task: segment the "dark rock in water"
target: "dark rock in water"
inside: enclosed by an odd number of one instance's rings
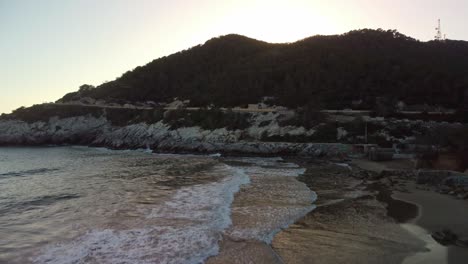
[[[463,200],[467,200],[468,198],[468,193],[459,193],[457,196],[457,198]]]
[[[440,187],[437,191],[442,194],[446,194],[450,192],[451,190],[451,188],[447,186],[443,186],[445,185],[441,186]]]
[[[468,239],[460,239],[456,234],[451,231],[447,229],[448,230],[438,231],[440,232],[435,232],[432,236],[436,241],[442,245],[447,246],[453,245],[461,247],[468,247]]]
[[[371,177],[371,173],[367,171],[361,170],[354,170],[352,174],[352,177],[363,180],[364,179],[370,179]]]
[[[466,240],[459,239],[455,242],[455,246],[456,245],[460,247],[464,247],[468,248],[468,240],[464,239]]]
[[[390,178],[385,178],[381,180],[380,179],[380,183],[386,186],[393,186],[393,183]]]
[[[458,236],[451,231],[446,229],[446,230],[436,232],[431,235],[434,240],[435,240],[442,245],[447,246],[452,245],[456,243],[458,239]]]

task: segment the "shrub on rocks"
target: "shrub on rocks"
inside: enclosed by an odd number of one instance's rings
[[[189,111],[181,109],[165,111],[163,121],[171,127],[171,129],[175,129],[183,127],[189,127],[198,126],[206,130],[213,130],[226,127],[229,130],[245,129],[250,126],[250,114],[244,113],[236,113],[232,111],[224,111],[215,108],[211,109],[200,109],[196,111]]]

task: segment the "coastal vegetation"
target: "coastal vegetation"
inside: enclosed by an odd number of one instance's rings
[[[212,130],[220,128],[225,128],[229,130],[244,129],[250,126],[249,119],[251,114],[245,113],[236,113],[232,111],[223,111],[217,108],[208,109],[206,108],[202,108],[196,111],[187,111],[182,109],[170,110],[166,112],[163,121],[173,129],[184,127],[188,127],[199,126],[206,130]]]
[[[244,129],[250,126],[249,119],[251,114],[247,113],[237,113],[230,110],[223,111],[218,108],[204,108],[194,111],[189,111],[184,109],[164,110],[163,108],[145,109],[119,108],[103,108],[94,106],[41,104],[32,106],[28,108],[22,107],[14,111],[8,115],[3,115],[0,120],[21,120],[30,123],[41,121],[46,122],[55,117],[61,119],[65,118],[82,116],[103,117],[110,121],[113,126],[123,126],[140,123],[153,124],[162,121],[173,129],[184,127],[200,126],[202,129],[211,130],[225,127],[229,130]]]
[[[90,116],[98,118],[102,116],[109,120],[114,126],[123,126],[142,122],[153,123],[160,121],[163,117],[163,113],[162,109],[154,108],[156,109],[134,109],[112,108],[103,108],[91,106],[42,104],[43,105],[37,105],[27,108],[22,107],[14,111],[9,115],[5,115],[0,119],[9,119],[13,120],[16,119],[31,123],[39,121],[48,122],[50,118],[56,117],[59,118],[65,118],[83,116]]]
[[[458,129],[467,121],[468,85],[468,42],[450,40],[421,42],[392,30],[372,30],[364,29],[333,36],[314,36],[294,43],[272,44],[237,35],[229,35],[211,39],[204,44],[151,62],[146,65],[127,72],[115,80],[96,86],[84,84],[77,91],[66,95],[56,102],[20,108],[7,115],[0,116],[0,120],[20,120],[53,134],[52,143],[69,142],[69,130],[77,129],[66,121],[81,122],[78,138],[82,137],[96,145],[110,145],[118,147],[142,147],[140,140],[152,135],[142,146],[174,137],[176,140],[226,142],[259,142],[375,144],[386,148],[419,144],[451,149],[466,161],[466,131]],[[27,142],[32,137],[16,135],[27,132],[21,123],[15,123],[19,130],[14,133],[8,127],[5,142]],[[88,128],[94,132],[84,137]],[[203,150],[205,146],[188,146]],[[137,139],[130,137],[133,132]],[[344,109],[339,111],[329,109]]]
[[[227,107],[259,102],[265,95],[274,98],[270,103],[295,108],[304,106],[311,102],[320,102],[322,107],[328,109],[342,109],[350,107],[354,109],[377,109],[382,98],[391,103],[402,101],[409,105],[430,105],[458,109],[467,106],[468,89],[468,42],[454,40],[421,42],[393,30],[375,30],[365,29],[352,31],[341,35],[325,36],[315,36],[292,43],[282,44],[272,44],[237,35],[229,35],[212,39],[203,44],[181,52],[154,60],[146,65],[127,72],[115,80],[94,87],[90,85],[82,86],[79,91],[65,95],[61,101],[75,100],[81,97],[88,97],[105,100],[109,102],[121,100],[135,102],[151,100],[157,102],[169,102],[174,98],[189,99],[192,106],[206,106],[211,104]]]

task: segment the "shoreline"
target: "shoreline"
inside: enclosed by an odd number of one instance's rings
[[[354,159],[346,166],[329,158],[321,159],[306,157],[273,155],[261,157],[281,156],[285,162],[295,163],[306,172],[295,179],[317,194],[318,199],[313,204],[316,208],[274,235],[273,240],[270,244],[261,241],[245,239],[238,240],[225,235],[219,243],[220,250],[218,255],[210,258],[205,262],[209,264],[224,263],[308,263],[312,260],[316,263],[399,263],[411,264],[422,263],[438,263],[459,264],[468,258],[468,248],[454,245],[443,246],[431,237],[431,234],[447,229],[453,231],[463,239],[468,239],[468,202],[440,194],[416,184],[413,179],[381,172],[388,169],[410,169],[411,163],[406,161],[374,162],[366,160]],[[210,155],[198,152],[185,153],[176,152],[176,154],[189,154]],[[250,157],[259,155],[229,155],[233,157]]]
[[[432,187],[417,184],[415,177],[400,175],[397,173],[391,174],[392,170],[412,172],[412,162],[407,161],[373,162],[360,160],[355,163],[359,166],[380,173],[384,170],[389,170],[382,178],[387,188],[388,203],[389,215],[397,215],[403,211],[408,210],[408,207],[417,208],[417,210],[411,209],[417,214],[411,214],[410,217],[400,222],[400,226],[425,243],[425,250],[414,254],[406,258],[402,263],[409,264],[428,263],[441,264],[445,263],[450,264],[458,264],[465,263],[468,258],[468,248],[466,244],[468,240],[468,225],[466,221],[468,218],[468,203],[463,200],[456,199],[452,196],[444,195],[438,192]],[[435,239],[433,235],[444,230],[453,231],[460,239],[464,239],[466,245],[460,246],[456,246],[452,244],[444,245]],[[395,204],[406,204],[406,208],[403,206],[395,206]]]
[[[284,263],[324,263],[403,263],[407,264],[428,263],[443,263],[454,264],[465,263],[468,258],[468,248],[454,245],[443,246],[430,235],[446,229],[453,231],[461,238],[468,238],[468,226],[465,221],[468,217],[468,202],[461,200],[457,200],[450,196],[440,194],[433,191],[425,190],[416,184],[414,179],[390,175],[382,176],[381,172],[386,169],[409,169],[411,164],[405,161],[381,162],[373,162],[365,160],[352,160],[352,171],[336,167],[331,170],[332,163],[325,161],[318,165],[314,165],[315,161],[302,163],[307,169],[306,175],[299,178],[318,194],[317,209],[278,234],[272,244],[272,248],[282,258]]]
[[[465,241],[468,239],[468,226],[467,222],[468,216],[468,203],[463,200],[457,200],[450,196],[444,195],[427,190],[423,190],[417,186],[409,184],[409,188],[412,193],[397,192],[392,196],[397,199],[414,204],[420,208],[419,212],[416,218],[406,224],[405,228],[421,238],[427,243],[427,247],[433,250],[430,252],[424,252],[416,255],[405,263],[434,263],[461,264],[465,263],[468,258],[468,247],[453,244],[443,245],[438,242],[434,239],[433,234],[446,230],[452,232]]]
[[[308,171],[299,178],[318,194],[317,209],[316,209],[277,235],[273,241],[272,246],[273,250],[283,259],[283,263],[310,263],[313,259],[313,263],[402,263],[404,259],[413,254],[424,250],[424,243],[400,226],[397,221],[388,215],[388,211],[385,203],[377,199],[379,192],[370,188],[368,178],[373,177],[374,173],[353,166],[352,170],[326,161],[310,161],[304,165]]]
[[[351,145],[340,143],[305,143],[283,142],[253,141],[241,141],[230,143],[176,141],[163,142],[153,145],[139,145],[135,146],[125,145],[117,147],[105,144],[16,144],[0,144],[0,147],[10,148],[61,147],[72,147],[77,146],[95,148],[106,148],[112,150],[140,150],[144,149],[156,154],[178,154],[182,155],[187,154],[214,155],[220,154],[225,157],[279,157],[292,158],[325,157],[331,158],[338,157],[343,157],[351,152]]]
[[[206,264],[249,263],[284,263],[271,246],[271,241],[277,233],[286,228],[311,211],[315,210],[314,202],[317,195],[303,183],[298,180],[297,176],[304,172],[303,168],[288,160],[282,158],[274,159],[259,159],[258,163],[250,159],[227,157],[223,162],[241,169],[250,177],[250,184],[242,186],[231,205],[231,213],[232,225],[223,232],[223,238],[220,242],[220,249],[219,254],[208,259]]]

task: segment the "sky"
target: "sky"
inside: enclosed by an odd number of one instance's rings
[[[40,0],[0,0],[0,113],[8,113],[19,107],[55,101],[67,93],[76,91],[81,84],[98,85],[117,78],[127,71],[161,57],[201,44],[214,37],[234,33],[269,42],[292,42],[314,35],[341,34],[355,29],[370,28],[396,29],[402,33],[423,41],[433,39],[438,17],[442,20],[443,31],[449,39],[468,40],[468,15],[468,0],[288,0],[284,1],[270,0]]]

